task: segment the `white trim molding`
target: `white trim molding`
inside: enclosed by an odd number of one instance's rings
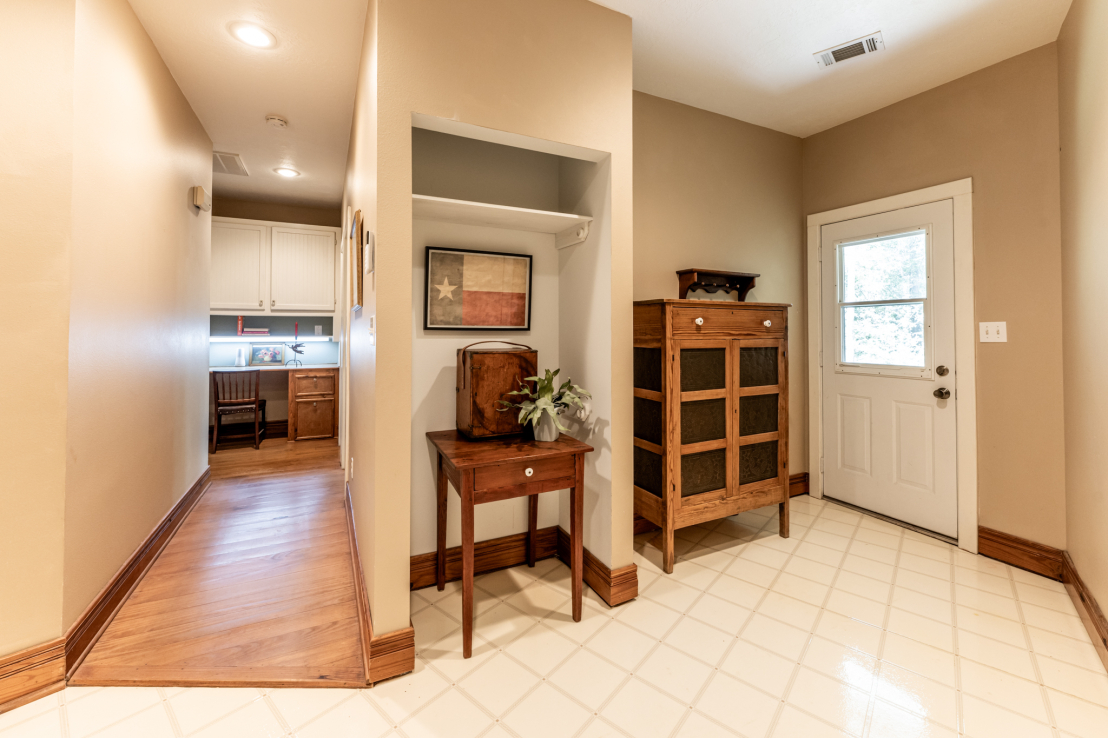
[[[830,224],[945,200],[953,201],[955,278],[955,339],[958,373],[957,433],[958,525],[958,546],[975,555],[978,550],[978,505],[976,389],[976,348],[972,208],[972,178],[953,182],[808,216],[807,287],[808,312],[810,493],[814,497],[823,498],[822,374],[820,364],[822,347],[821,274],[819,259],[822,226]]]

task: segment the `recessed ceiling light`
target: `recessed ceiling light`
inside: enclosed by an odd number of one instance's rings
[[[239,40],[244,43],[253,47],[260,48],[269,48],[275,46],[276,40],[274,36],[267,30],[253,23],[242,21],[231,24],[229,28],[230,32]]]
[[[280,175],[287,178],[291,178],[299,176],[301,174],[296,170],[285,167],[277,168],[274,171]]]

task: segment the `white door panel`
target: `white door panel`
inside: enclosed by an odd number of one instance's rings
[[[271,307],[275,310],[330,311],[335,309],[336,255],[337,247],[335,234],[328,232],[273,227],[272,232],[272,265],[271,269],[272,301]]]
[[[824,460],[824,495],[954,538],[957,534],[957,462],[954,309],[953,202],[948,200],[823,226],[821,236],[821,297]],[[937,399],[933,393],[941,387],[950,390],[950,400]]]
[[[266,234],[267,229],[263,226],[232,224],[213,222],[212,227],[210,294],[210,309],[260,312],[264,310],[263,278]]]

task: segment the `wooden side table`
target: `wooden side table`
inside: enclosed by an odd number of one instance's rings
[[[528,566],[535,566],[537,522],[537,494],[567,488],[572,489],[570,509],[571,520],[570,545],[573,620],[580,621],[582,614],[583,560],[583,498],[584,454],[593,451],[592,447],[564,434],[557,441],[545,443],[521,440],[517,437],[471,441],[456,430],[429,432],[427,436],[437,450],[437,586],[440,591],[445,587],[446,526],[447,518],[447,480],[451,482],[461,498],[461,525],[463,576],[463,656],[468,659],[472,653],[474,553],[474,505],[525,496],[529,497]]]

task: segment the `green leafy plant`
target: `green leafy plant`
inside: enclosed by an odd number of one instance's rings
[[[512,409],[520,409],[519,422],[524,425],[531,423],[537,426],[544,412],[549,415],[560,432],[568,430],[558,421],[558,415],[567,408],[577,408],[577,415],[583,419],[587,418],[591,410],[589,402],[592,396],[589,392],[568,380],[555,389],[555,380],[561,369],[547,370],[544,377],[527,377],[520,385],[520,389],[507,394],[523,397],[522,402],[514,403],[503,399],[498,402],[506,407],[497,409],[501,412],[506,412]],[[535,383],[532,387],[528,382]]]

